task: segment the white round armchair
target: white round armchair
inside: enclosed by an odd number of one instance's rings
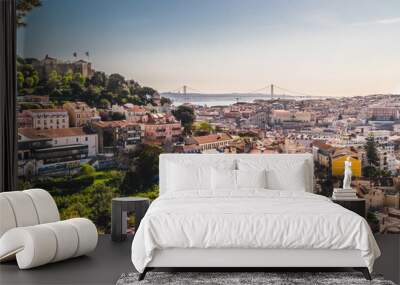
[[[98,236],[95,225],[89,220],[84,218],[75,218],[63,221],[60,221],[59,213],[56,205],[53,199],[49,193],[42,189],[29,189],[31,190],[7,192],[0,193],[0,262],[16,258],[18,265],[20,269],[26,269],[86,254],[95,249],[97,244]]]

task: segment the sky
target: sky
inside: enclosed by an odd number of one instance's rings
[[[89,51],[90,59],[95,69],[110,73],[120,73],[128,79],[134,79],[143,85],[150,86],[162,92],[175,90],[185,84],[197,91],[207,93],[250,92],[271,84],[275,84],[294,91],[321,96],[351,96],[381,93],[400,93],[400,1],[395,0],[185,0],[42,0],[43,6],[34,10],[26,18],[27,27],[18,29],[18,52],[20,56],[42,58],[47,54],[61,59],[72,60],[74,51],[85,60],[85,52]]]

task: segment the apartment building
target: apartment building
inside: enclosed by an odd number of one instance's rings
[[[95,122],[94,127],[98,133],[99,147],[99,152],[108,152],[112,151],[116,149],[131,149],[135,148],[138,144],[142,142],[144,135],[144,128],[143,124],[138,124],[129,122],[126,120],[121,120],[117,121],[103,121]]]
[[[394,106],[382,105],[376,105],[368,107],[367,113],[367,117],[369,120],[376,121],[393,121],[399,118],[400,113],[399,112],[399,107]]]
[[[146,123],[144,125],[145,138],[145,142],[148,143],[163,144],[169,142],[176,142],[181,135],[183,130],[181,122],[177,121],[173,116],[161,113],[152,114],[152,113],[147,115]]]
[[[69,127],[69,117],[67,111],[60,109],[28,109],[18,114],[17,120],[19,125],[26,127],[30,127],[36,129],[61,129]]]
[[[99,113],[97,112],[96,108],[92,108],[88,106],[85,102],[68,102],[63,105],[63,109],[64,109],[68,112],[69,118],[69,122],[71,127],[81,127],[85,125],[90,122],[97,121],[101,120],[100,119]]]
[[[289,110],[273,110],[271,116],[271,121],[276,124],[278,124],[288,122],[296,122],[307,123],[311,122],[312,118],[312,116],[310,112],[303,111]]]
[[[233,138],[229,134],[223,133],[219,133],[217,134],[213,134],[202,136],[195,136],[191,138],[194,143],[199,146],[199,147],[201,151],[205,151],[214,149],[223,148],[233,142]]]
[[[18,171],[19,175],[31,176],[34,175],[59,175],[70,174],[78,172],[81,163],[87,162],[90,157],[94,157],[98,152],[98,138],[97,134],[91,133],[87,133],[81,128],[49,129],[40,130],[27,128],[18,130]]]

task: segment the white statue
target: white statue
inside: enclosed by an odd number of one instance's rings
[[[352,164],[350,160],[350,157],[347,157],[347,159],[344,163],[344,174],[343,185],[343,189],[351,189],[352,171]]]

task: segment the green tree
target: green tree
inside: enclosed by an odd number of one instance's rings
[[[122,158],[127,160],[129,170],[128,170],[126,174],[123,182],[120,189],[122,194],[126,195],[149,191],[152,187],[158,183],[158,170],[159,156],[162,152],[162,148],[152,145],[143,145],[135,151],[129,155],[129,159],[126,157]]]
[[[86,175],[90,176],[95,174],[96,171],[94,167],[91,165],[87,163],[80,165],[83,174]]]
[[[62,81],[63,79],[63,84],[65,87],[69,86],[70,83],[73,79],[73,72],[70,68],[64,75]]]
[[[32,94],[39,81],[39,77],[37,72],[31,64],[23,63],[22,64],[18,64],[17,71],[17,82],[20,94]]]
[[[20,27],[26,26],[24,19],[28,12],[29,12],[33,9],[41,6],[41,0],[17,0],[16,5],[16,12],[17,22],[17,26]]]
[[[369,165],[367,166],[366,166],[362,169],[363,175],[363,176],[367,177],[371,179],[377,179],[375,178],[379,177],[379,172],[376,168],[375,166]]]
[[[99,103],[98,106],[99,107],[105,109],[109,108],[111,105],[110,101],[104,98],[102,98]]]
[[[112,92],[117,92],[121,90],[124,87],[125,79],[122,75],[115,73],[109,76],[108,82],[107,89]]]
[[[85,79],[81,73],[77,72],[78,73],[74,73],[72,78],[73,82],[75,82],[80,85],[83,86],[85,82]]]
[[[168,104],[166,105],[171,105],[172,103],[171,99],[165,97],[161,97],[160,102],[161,105]]]
[[[96,71],[89,80],[89,83],[92,85],[105,88],[107,85],[107,76],[104,72],[98,71]]]
[[[59,88],[61,85],[62,77],[58,74],[56,70],[52,70],[49,75],[48,77],[47,84],[47,88],[49,93],[51,93],[55,90]]]
[[[104,233],[110,233],[111,211],[111,206],[112,198],[116,196],[115,190],[111,187],[107,186],[102,183],[98,184],[94,184],[84,191],[88,194],[89,198],[90,196],[87,207],[91,209],[89,217]]]
[[[110,112],[110,114],[109,114],[112,121],[125,120],[126,118],[124,113],[116,112]]]
[[[89,86],[86,90],[86,92],[85,101],[91,106],[99,105],[97,104],[100,100],[101,90],[101,87],[90,85]]]
[[[377,151],[377,143],[372,135],[370,135],[366,140],[366,142],[364,146],[364,150],[366,151],[366,155],[369,166],[377,166],[379,163],[379,159]]]
[[[192,128],[192,125],[195,119],[195,116],[193,108],[187,106],[181,105],[176,110],[172,111],[172,113],[175,117],[177,120],[181,121],[182,124],[184,128],[184,132],[187,134],[189,134]]]
[[[214,129],[211,125],[211,124],[205,121],[202,121],[197,124],[194,124],[194,129],[195,135],[199,135],[199,136],[203,135],[207,135],[213,132],[214,130]]]
[[[19,71],[17,73],[17,85],[18,89],[24,88],[23,87],[24,82],[25,82],[23,73]]]

